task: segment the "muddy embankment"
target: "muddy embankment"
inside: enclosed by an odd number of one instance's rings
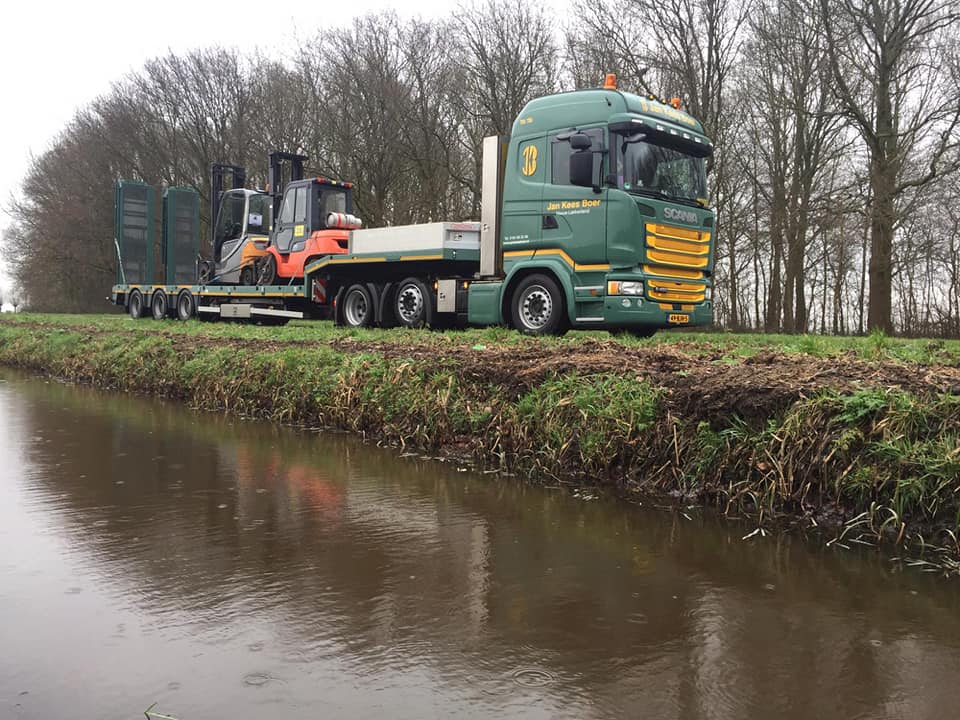
[[[117,323],[107,328],[97,322],[64,324],[22,320],[0,323],[0,364],[112,389],[177,398],[202,409],[221,410],[309,427],[345,429],[400,447],[450,457],[545,482],[606,487],[626,496],[670,498],[678,505],[712,505],[726,513],[750,517],[760,527],[820,528],[827,542],[878,544],[931,569],[956,568],[960,555],[960,368],[956,364],[903,362],[881,357],[866,359],[854,351],[828,357],[768,351],[742,358],[714,344],[677,342],[634,344],[588,338],[553,340],[512,338],[503,342],[477,342],[477,333],[434,335],[396,332],[358,338],[332,330],[320,339],[301,339],[289,328],[276,338],[207,332],[202,324]]]

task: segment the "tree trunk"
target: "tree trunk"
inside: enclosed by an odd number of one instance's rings
[[[878,330],[890,335],[893,331],[891,316],[892,312],[892,255],[895,213],[893,192],[895,183],[896,174],[882,158],[876,158],[871,167],[871,182],[873,198],[871,213],[871,232],[870,239],[868,331]]]

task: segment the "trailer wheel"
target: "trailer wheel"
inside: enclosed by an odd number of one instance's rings
[[[261,286],[268,285],[272,285],[276,284],[277,276],[277,263],[276,258],[272,253],[268,253],[260,264],[257,275],[256,284]]]
[[[410,328],[421,328],[431,323],[433,314],[430,294],[422,281],[411,276],[398,284],[394,298],[393,307],[395,316],[400,325]]]
[[[133,289],[130,294],[128,301],[128,312],[131,318],[138,319],[144,315],[144,301],[142,293],[139,289]]]
[[[167,298],[165,292],[161,290],[156,290],[151,297],[151,312],[154,320],[164,320],[167,316]]]
[[[374,316],[374,303],[370,292],[366,286],[359,284],[354,284],[348,288],[342,299],[342,315],[345,326],[352,327],[369,327],[372,323]]]
[[[177,295],[176,308],[177,318],[182,321],[190,320],[195,315],[195,304],[193,296],[189,290],[184,289]]]
[[[511,314],[514,326],[523,333],[529,335],[562,335],[568,328],[568,321],[563,294],[555,281],[545,274],[533,274],[523,279],[514,292],[511,304]]]

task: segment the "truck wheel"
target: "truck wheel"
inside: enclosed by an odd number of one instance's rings
[[[131,291],[128,301],[128,312],[131,318],[138,319],[144,315],[144,301],[142,293],[138,288]]]
[[[165,292],[161,290],[156,290],[151,297],[151,312],[154,320],[162,320],[166,318],[167,314],[167,298]]]
[[[354,284],[348,288],[342,299],[342,313],[344,324],[349,327],[369,327],[372,323],[374,315],[373,299],[369,290],[364,285]]]
[[[177,318],[182,321],[190,320],[195,315],[195,305],[193,296],[190,290],[182,289],[177,297],[176,306]]]
[[[240,270],[239,283],[241,285],[252,286],[256,284],[257,279],[255,270],[253,265],[248,265]]]
[[[410,328],[421,328],[429,324],[432,320],[432,306],[430,294],[423,282],[416,278],[411,277],[402,281],[398,284],[394,298],[393,307],[396,318],[400,325]]]
[[[257,274],[256,284],[261,286],[268,285],[272,285],[276,284],[277,276],[277,263],[274,255],[270,252],[260,264],[259,270]]]
[[[542,274],[534,274],[523,279],[514,292],[511,304],[511,315],[514,327],[526,335],[563,335],[568,328],[568,321],[563,294],[555,281],[549,276]]]

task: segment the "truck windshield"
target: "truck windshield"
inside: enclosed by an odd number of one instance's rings
[[[676,149],[647,140],[629,143],[617,140],[618,171],[617,176],[618,186],[624,190],[638,194],[654,194],[689,202],[704,203],[707,196],[705,165],[704,158],[692,156]]]

